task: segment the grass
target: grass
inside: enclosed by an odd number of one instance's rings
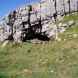
[[[61,40],[60,42],[56,41],[50,41],[46,43],[38,44],[33,44],[29,43],[25,42],[27,43],[17,44],[9,43],[6,47],[2,48],[0,46],[0,78],[78,78],[78,35],[75,39],[73,36],[73,34],[78,33],[78,29],[77,25],[75,26],[74,26],[70,28],[62,34],[61,34],[58,36],[62,39]],[[65,17],[65,21],[66,20],[69,18]]]
[[[76,12],[75,14],[71,14],[66,16],[64,16],[64,20],[61,21],[63,22],[69,22],[67,21],[72,20],[77,21],[78,19],[78,14]]]

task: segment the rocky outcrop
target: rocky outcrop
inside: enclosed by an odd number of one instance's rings
[[[51,37],[55,37],[55,36],[57,32],[57,28],[58,30],[58,32],[64,32],[66,28],[67,27],[72,25],[73,23],[74,25],[74,21],[70,21],[66,24],[62,24],[60,23],[59,25],[55,25],[54,20],[55,22],[55,20],[52,15],[51,13],[52,13],[49,7],[50,7],[47,2],[42,2],[41,4],[37,3],[39,4],[30,5],[20,8],[19,8],[15,10],[10,13],[5,17],[4,17],[0,23],[0,41],[2,42],[6,40],[14,40],[16,42],[20,42],[28,40],[35,38],[35,39],[39,38],[37,39],[41,39],[45,40],[44,39],[48,40],[48,38],[50,39]],[[59,21],[62,20],[63,17],[61,15],[57,15],[57,18]],[[46,7],[47,5],[47,9]]]

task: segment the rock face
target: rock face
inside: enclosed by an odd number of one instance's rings
[[[43,1],[39,4],[39,3],[32,5],[25,6],[17,9],[13,11],[8,15],[1,20],[0,25],[0,41],[2,42],[6,40],[14,40],[16,42],[20,42],[28,40],[35,38],[39,38],[41,39],[45,38],[43,39],[54,37],[56,33],[57,29],[57,26],[51,21],[54,21],[52,16],[54,15],[52,14],[56,11],[52,11],[52,8],[50,7],[54,6],[54,4],[52,5],[48,5],[51,4],[48,0],[47,1],[45,0]],[[58,29],[59,29],[60,32],[64,32],[65,30],[65,29],[64,25],[67,26],[67,25],[71,25],[75,22],[74,21],[70,21],[69,23],[68,21],[68,24],[60,24]],[[58,15],[57,18],[58,19],[60,20],[60,17],[62,21],[62,19],[61,15]]]

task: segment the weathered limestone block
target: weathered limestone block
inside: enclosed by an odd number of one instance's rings
[[[25,29],[29,28],[29,25],[27,23],[25,26]]]
[[[0,40],[1,42],[4,41],[4,37],[3,39],[4,35],[3,37],[4,29],[5,28],[0,27]]]
[[[22,19],[23,23],[25,20],[27,23],[28,19],[28,16],[23,16]]]
[[[57,28],[55,24],[53,27],[48,29],[46,32],[48,38],[55,37],[55,36],[57,32]]]
[[[57,19],[58,21],[62,21],[63,20],[63,16],[59,15],[57,15]]]
[[[34,14],[30,16],[30,23],[35,22],[37,19],[36,15]]]
[[[22,25],[22,20],[20,19],[16,19],[18,20],[15,20],[13,27],[17,28],[16,29],[20,28],[21,23]]]
[[[28,12],[27,10],[23,10],[19,13],[21,13],[21,15],[25,15],[29,13]]]
[[[49,25],[48,24],[44,24],[42,27],[42,32],[46,32],[48,29]]]
[[[11,33],[11,29],[9,25],[5,24],[3,25],[5,26],[0,27],[0,40],[1,42],[7,39],[8,39],[8,38]]]
[[[18,30],[19,31],[15,31],[17,32],[13,35],[14,41],[19,43],[22,42],[21,38],[21,34],[22,32]]]

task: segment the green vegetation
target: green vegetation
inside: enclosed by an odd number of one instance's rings
[[[78,19],[78,14],[77,13],[75,14],[71,14],[64,17],[64,21],[63,19],[62,22],[66,22],[70,20],[74,20],[77,21]]]
[[[78,78],[78,33],[77,35],[78,31],[78,25],[74,25],[62,34],[59,35],[59,36],[61,39],[61,41],[57,42],[59,41],[50,41],[45,43],[45,42],[41,44],[36,44],[26,43],[28,42],[21,44],[9,43],[6,47],[2,48],[0,46],[0,78]],[[71,18],[72,16],[68,16],[68,17],[66,17],[65,16],[65,20],[69,19],[70,21]],[[78,18],[77,17],[73,17],[75,20],[75,21],[78,20],[74,18]],[[73,35],[76,34],[76,36]],[[71,17],[70,18],[67,18],[69,17]]]

